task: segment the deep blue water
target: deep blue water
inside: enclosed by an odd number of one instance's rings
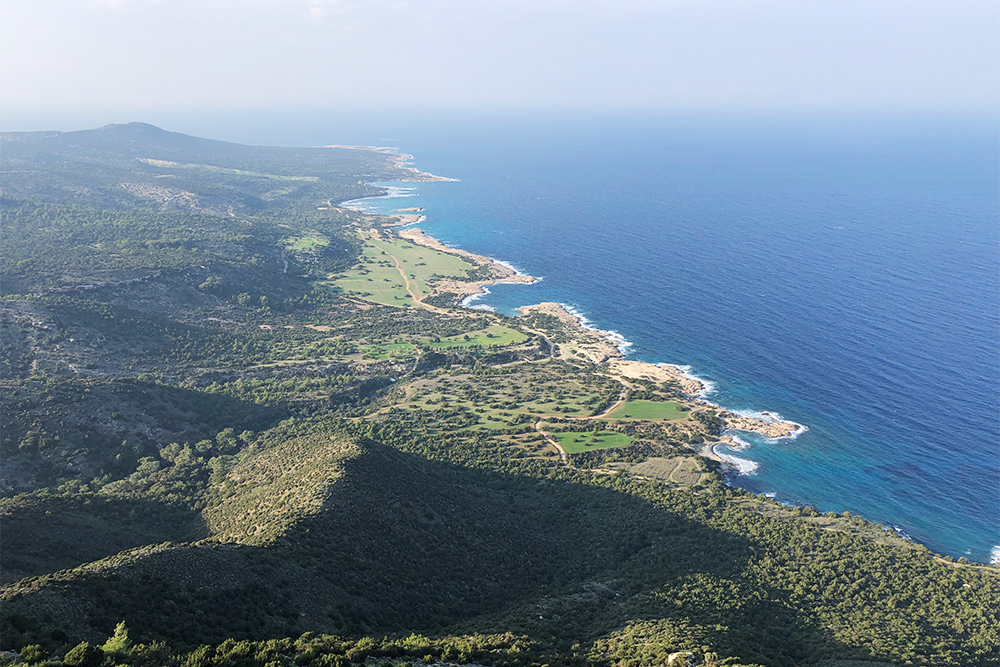
[[[755,474],[733,478],[734,484],[827,511],[847,511],[897,527],[935,551],[986,562],[1000,537],[1000,139],[994,115],[856,115],[548,116],[440,117],[403,112],[349,116],[304,112],[299,114],[149,119],[174,130],[251,143],[298,145],[341,143],[392,145],[416,156],[413,165],[461,182],[418,184],[409,198],[374,201],[383,210],[416,205],[425,208],[424,230],[450,244],[510,262],[544,281],[532,286],[497,286],[484,302],[509,315],[517,305],[554,300],[575,306],[599,328],[617,330],[633,343],[631,357],[686,365],[718,387],[710,400],[733,409],[773,410],[810,428],[797,439],[772,442],[747,437],[753,448],[735,454],[759,463]]]

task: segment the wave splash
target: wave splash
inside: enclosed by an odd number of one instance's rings
[[[578,309],[574,306],[566,303],[559,303],[560,306],[576,318],[582,327],[586,329],[603,333],[614,342],[616,347],[623,356],[628,354],[628,350],[634,345],[629,341],[620,333],[614,330],[608,330],[600,329],[592,324],[590,320]]]
[[[735,468],[736,474],[744,476],[750,476],[755,474],[759,467],[759,463],[751,460],[735,456],[725,451],[728,448],[731,452],[734,448],[739,451],[750,447],[749,443],[742,441],[734,436],[734,440],[738,443],[742,443],[746,446],[736,446],[728,447],[724,444],[718,444],[714,446],[712,451],[720,458],[728,463]]]
[[[703,388],[699,394],[699,398],[703,399],[713,394],[717,391],[717,386],[715,382],[698,376],[693,373],[691,365],[685,365],[667,364],[663,363],[657,365],[671,366],[680,370],[682,375],[687,378],[700,383]],[[714,404],[710,404],[716,407],[723,407]]]
[[[492,293],[490,291],[487,286],[481,286],[481,292],[469,295],[462,299],[459,305],[465,308],[495,312],[495,308],[487,304],[474,304],[472,303]]]
[[[339,207],[363,213],[370,213],[379,214],[378,208],[365,202],[370,201],[412,197],[419,196],[416,187],[407,187],[391,185],[379,186],[386,189],[386,193],[382,195],[371,196],[340,202]]]

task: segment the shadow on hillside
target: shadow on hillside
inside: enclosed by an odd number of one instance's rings
[[[74,377],[21,383],[15,387],[16,391],[0,392],[0,411],[5,415],[4,436],[0,451],[4,460],[0,483],[6,495],[28,492],[74,479],[87,483],[96,478],[107,477],[111,481],[126,477],[135,471],[141,457],[157,458],[159,448],[170,442],[194,444],[203,440],[213,441],[212,450],[203,452],[207,457],[232,452],[239,442],[221,450],[215,440],[218,433],[230,427],[237,436],[246,430],[259,431],[269,428],[289,414],[281,406],[264,406],[220,393],[212,393],[129,378],[111,379]]]
[[[37,576],[73,567],[113,555],[126,549],[169,541],[184,541],[207,537],[208,531],[199,513],[185,508],[145,499],[102,498],[98,496],[48,497],[24,496],[5,501],[2,510],[3,547],[0,551],[0,570],[3,584],[31,576]]]
[[[124,618],[135,640],[162,639],[175,646],[286,636],[312,631],[349,635],[415,632],[433,634],[460,628],[524,632],[568,642],[592,639],[628,622],[641,609],[620,607],[625,600],[645,596],[669,582],[738,579],[750,556],[751,542],[684,516],[713,511],[709,502],[677,493],[677,507],[667,507],[609,488],[494,473],[425,460],[378,444],[365,443],[363,455],[349,461],[318,513],[303,518],[271,547],[188,545],[148,550],[99,573],[73,575],[57,586],[45,585],[49,595],[62,599],[61,607],[86,610],[32,632],[29,621],[53,609],[52,599],[28,590],[8,591],[4,622],[10,642],[52,643],[60,635],[97,641]],[[793,628],[805,638],[820,636],[767,591],[756,605],[720,610],[720,598],[709,595],[681,610],[670,604],[668,617],[689,618],[695,623],[750,623],[753,631],[771,633]],[[783,646],[768,652],[773,660],[807,650],[785,636]],[[545,606],[552,599],[576,600],[555,610]]]

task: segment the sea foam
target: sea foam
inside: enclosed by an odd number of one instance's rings
[[[487,304],[479,304],[471,305],[475,301],[484,297],[491,293],[487,287],[481,286],[481,292],[469,295],[462,299],[460,306],[465,308],[495,312],[495,308]]]
[[[687,378],[701,383],[703,388],[699,394],[699,398],[703,399],[715,393],[717,389],[717,384],[711,381],[693,374],[691,366],[687,365],[665,364],[663,365],[671,365],[680,370],[682,375]]]
[[[754,475],[759,467],[758,463],[754,461],[735,456],[724,451],[725,445],[719,444],[712,449],[715,454],[735,468],[737,474],[745,476]]]
[[[603,333],[611,340],[622,355],[628,355],[628,349],[634,345],[617,331],[600,329],[593,325],[587,317],[575,307],[566,303],[560,303],[559,305],[577,319],[580,325],[586,329]]]
[[[389,186],[378,186],[384,188],[388,191],[382,195],[366,197],[352,200],[348,200],[340,203],[338,207],[365,213],[378,213],[377,207],[366,203],[367,201],[400,198],[404,198],[418,196],[416,189],[412,187],[406,187],[387,185]]]
[[[507,261],[491,257],[487,257],[492,261],[507,268],[512,271],[517,275],[522,275],[528,275],[522,271],[515,266],[511,263]]]

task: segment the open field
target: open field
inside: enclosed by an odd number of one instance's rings
[[[528,336],[511,328],[500,325],[492,325],[484,329],[470,332],[466,334],[443,338],[438,341],[424,340],[419,340],[411,342],[402,341],[369,346],[362,349],[365,359],[386,360],[392,358],[412,358],[417,354],[419,345],[426,345],[435,350],[464,349],[477,346],[485,348],[496,347],[504,347],[523,343],[527,340]]]
[[[376,345],[362,349],[365,359],[386,360],[392,358],[411,358],[417,353],[417,347],[415,344],[407,342],[399,342]]]
[[[527,335],[511,328],[499,325],[492,325],[484,329],[457,336],[452,336],[430,344],[432,348],[441,349],[466,348],[474,346],[489,347],[501,347],[509,345],[522,343],[529,339]]]
[[[630,467],[629,472],[634,475],[653,478],[690,487],[700,482],[703,477],[711,476],[701,468],[696,457],[688,456],[680,456],[666,458],[658,457],[650,458],[643,462]]]
[[[560,445],[567,454],[571,454],[600,449],[616,448],[626,446],[632,441],[628,435],[609,431],[599,431],[596,435],[592,432],[574,432],[554,433],[550,436],[558,441]]]
[[[469,271],[475,269],[473,265],[455,256],[405,241],[382,241],[370,240],[369,242],[380,251],[399,259],[409,280],[421,297],[429,295],[433,290],[427,284],[435,275],[462,278],[467,277]]]
[[[222,167],[204,164],[184,164],[173,161],[147,158],[139,158],[138,161],[160,168],[190,170],[199,172],[259,178],[283,181],[306,181],[313,182],[319,179],[314,176],[294,176],[274,174]]]
[[[326,283],[338,287],[347,294],[385,305],[396,306],[413,305],[413,300],[407,290],[405,281],[396,265],[397,258],[414,294],[421,299],[431,294],[433,290],[429,284],[435,276],[445,276],[464,279],[474,267],[457,257],[429,248],[398,240],[377,240],[364,236],[364,248],[356,266]]]
[[[338,277],[327,283],[343,290],[346,295],[358,297],[384,305],[397,306],[405,306],[413,303],[407,292],[404,282],[392,259],[373,246],[366,244],[358,264]]]
[[[322,234],[315,232],[311,232],[295,237],[290,237],[282,240],[285,249],[298,253],[305,252],[312,252],[329,245],[329,239]]]
[[[662,402],[643,400],[625,402],[609,414],[606,418],[615,419],[671,420],[676,419],[688,419],[689,412],[679,403],[671,401]]]

